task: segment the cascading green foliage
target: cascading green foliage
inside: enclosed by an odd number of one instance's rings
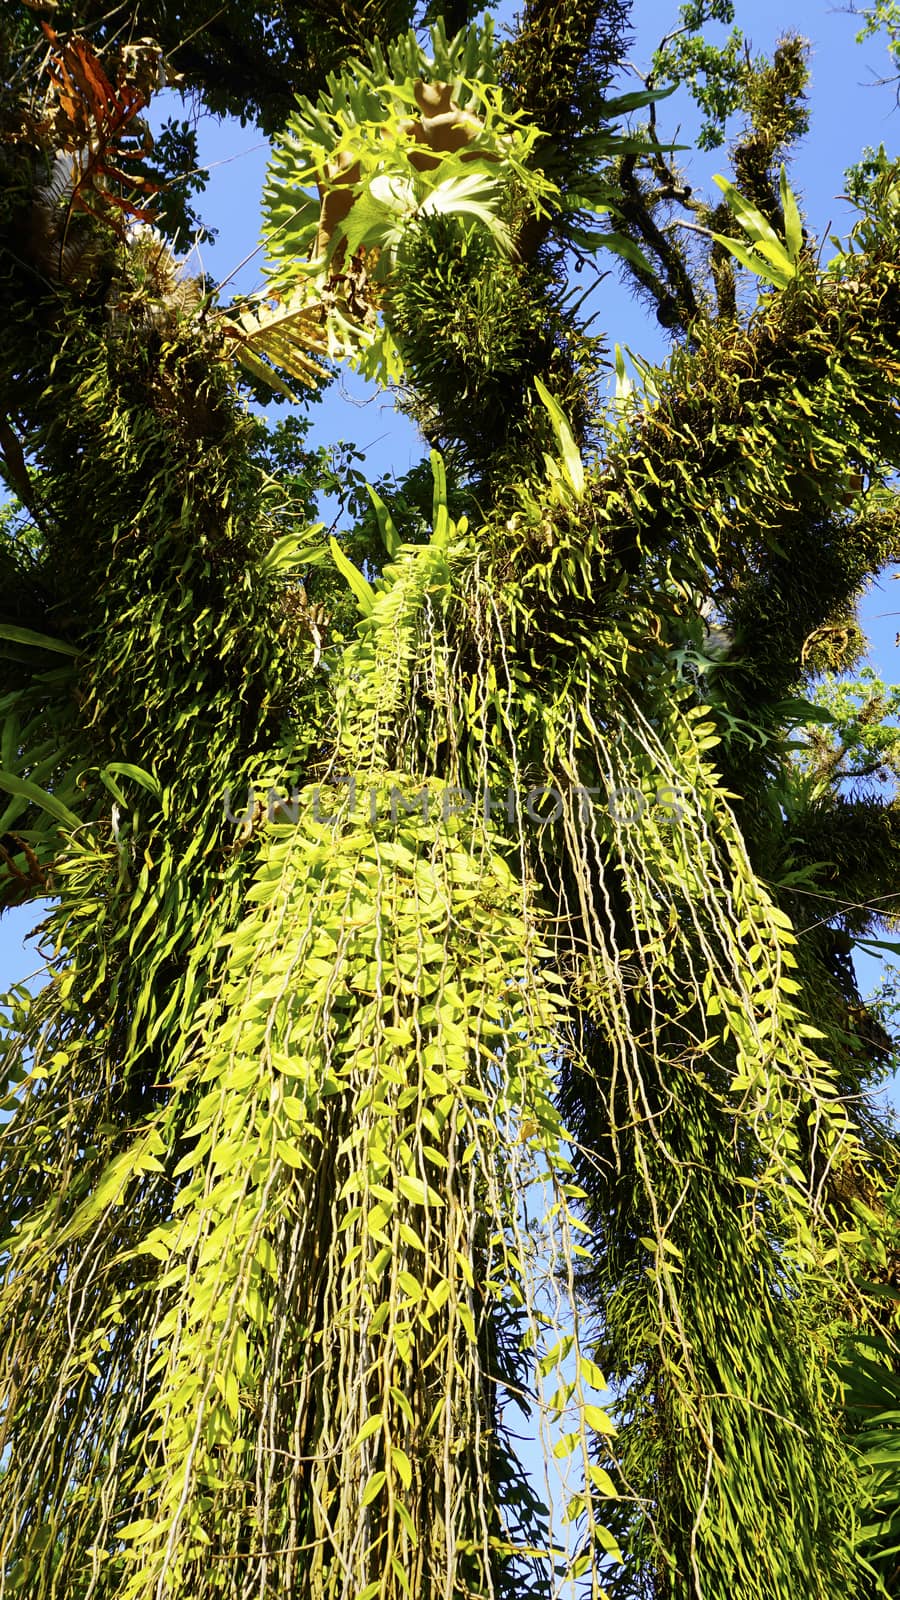
[[[68,1592],[117,1594],[242,1593],[263,1574],[281,1591],[301,1583],[322,1594],[353,1592],[395,1593],[447,1584],[485,1591],[515,1569],[530,1589],[535,1555],[547,1558],[547,1533],[501,1516],[485,1490],[502,1450],[497,1415],[506,1384],[520,1392],[526,1363],[541,1362],[541,1386],[567,1359],[575,1377],[543,1401],[546,1427],[579,1439],[589,1486],[591,1434],[607,1426],[596,1392],[603,1379],[577,1344],[578,1306],[570,1301],[563,1346],[549,1261],[570,1259],[578,1222],[547,1061],[565,1008],[503,842],[458,815],[459,791],[436,785],[428,803],[378,757],[395,742],[415,672],[429,675],[441,642],[422,620],[456,600],[453,569],[471,565],[440,500],[434,544],[401,552],[346,663],[334,755],[368,780],[360,819],[330,784],[297,791],[298,822],[274,828],[233,934],[214,911],[190,955],[191,977],[206,956],[215,977],[190,1020],[175,1008],[163,1083],[151,1084],[93,1154],[82,1150],[64,1190],[43,1195],[29,1164],[11,1188],[7,1315],[35,1339],[24,1438],[3,1478],[13,1590],[48,1584]],[[54,998],[20,999],[8,1056],[14,1082],[25,1048],[34,1053],[21,1094],[46,1118],[97,1072],[94,1052],[60,1014],[81,976],[69,961]],[[129,942],[156,969],[172,940],[165,855],[153,875],[147,847]],[[109,843],[60,862],[61,908],[50,921],[71,948],[70,895],[98,926],[91,898],[116,859]],[[158,1037],[172,1008],[142,985],[125,1057],[140,1064],[144,1032]],[[580,1487],[578,1539],[567,1560],[590,1564],[593,1541],[611,1545],[590,1494]],[[521,1195],[546,1184],[553,1208],[539,1231],[520,1216]],[[499,1348],[491,1314],[495,1302],[514,1318],[513,1345]],[[53,1469],[62,1426],[67,1457],[62,1485]],[[128,1440],[121,1459],[106,1460],[103,1439]]]
[[[813,675],[857,659],[859,586],[896,556],[898,228],[889,172],[881,175],[853,238],[827,271],[815,266],[780,159],[799,80],[766,82],[784,114],[738,146],[755,182],[704,216],[710,245],[702,274],[659,231],[648,181],[679,187],[657,135],[618,128],[607,91],[623,47],[621,7],[532,7],[502,56],[487,28],[367,46],[362,64],[303,103],[278,143],[267,195],[270,260],[282,307],[256,317],[268,336],[172,288],[144,248],[91,214],[77,282],[35,270],[47,133],[35,115],[1,142],[0,452],[19,502],[0,530],[0,643],[6,652],[0,874],[4,902],[47,894],[48,985],[13,994],[1,1036],[5,1083],[0,1371],[0,1593],[44,1600],[362,1600],[650,1597],[654,1600],[869,1600],[896,1569],[892,1418],[864,1418],[866,1382],[893,1393],[896,1330],[862,1280],[893,1282],[886,1244],[897,1144],[862,1097],[890,1045],[847,970],[846,943],[884,921],[875,896],[897,864],[896,805],[843,795],[824,710],[804,698]],[[429,536],[404,544],[381,496],[371,495],[382,552],[358,535],[326,542],[260,463],[258,433],[235,394],[235,326],[273,363],[302,378],[312,329],[402,363],[411,405],[439,440]],[[616,192],[630,233],[656,254],[620,253],[685,333],[669,362],[601,408],[597,354],[566,300],[560,259],[589,179]],[[892,751],[884,699],[851,748]],[[736,261],[760,294],[749,318],[737,317]],[[740,104],[761,128],[758,63]],[[519,1445],[524,1425],[539,1439],[542,1482]],[[432,113],[455,131],[449,150],[425,132]],[[825,913],[806,933],[805,894]]]

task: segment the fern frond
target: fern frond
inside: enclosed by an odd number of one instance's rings
[[[304,295],[296,293],[285,300],[259,304],[254,310],[248,307],[222,319],[223,330],[233,343],[236,358],[257,379],[293,398],[293,392],[261,358],[265,358],[296,382],[314,390],[328,376],[327,371],[312,354],[325,355],[329,349],[321,311],[311,306]]]

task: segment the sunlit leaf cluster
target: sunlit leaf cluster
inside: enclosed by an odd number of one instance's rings
[[[865,1005],[848,954],[889,929],[900,842],[896,796],[852,785],[896,770],[896,693],[857,668],[859,589],[900,553],[896,493],[900,278],[893,168],[875,175],[858,226],[822,270],[786,171],[805,70],[799,45],[733,79],[731,109],[748,117],[719,200],[684,194],[650,86],[617,99],[624,8],[532,3],[502,53],[488,25],[383,39],[384,13],[336,17],[308,96],[279,132],[265,195],[269,297],[221,309],[181,282],[163,243],[86,214],[76,270],[43,271],[49,136],[4,88],[0,122],[0,466],[17,501],[0,523],[0,904],[45,899],[46,986],[8,995],[1,1028],[0,1593],[40,1600],[476,1600],[875,1600],[896,1572],[896,1135],[871,1096],[893,1054],[889,999]],[[262,391],[320,386],[329,356],[396,379],[434,448],[401,486],[363,489],[352,449],[326,469],[305,451],[302,421],[265,433],[240,400],[239,366]],[[664,365],[610,357],[586,330],[564,273],[578,218],[591,208],[615,222],[622,268],[678,336]],[[316,483],[339,489],[341,513],[327,534],[308,503]],[[664,218],[680,196],[697,248],[690,257]],[[732,9],[687,6],[689,34]],[[684,82],[706,57],[668,55]],[[638,135],[622,119],[648,107],[653,121]],[[351,37],[357,60],[330,71]]]

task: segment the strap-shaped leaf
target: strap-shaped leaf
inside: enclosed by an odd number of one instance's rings
[[[713,180],[721,190],[730,209],[754,244],[761,245],[763,241],[779,246],[780,241],[776,232],[766,217],[728,180],[720,175],[715,175]]]
[[[626,236],[617,232],[599,232],[591,236],[588,230],[584,230],[585,240],[592,237],[592,242],[587,247],[597,249],[607,249],[637,266],[652,277],[657,277],[648,258],[637,244]],[[571,236],[577,243],[576,230],[570,230]]]
[[[307,566],[320,565],[327,557],[327,547],[315,537],[322,531],[324,524],[318,523],[297,533],[291,533],[283,536],[272,545],[260,562],[260,573],[267,577],[282,575],[298,565]]]
[[[790,270],[775,265],[750,249],[739,241],[732,239],[725,235],[713,234],[714,240],[723,246],[748,270],[767,281],[781,288],[786,287],[794,275],[793,267],[789,264]]]
[[[719,174],[713,179],[722,191],[730,209],[759,253],[754,255],[738,242],[719,234],[712,236],[724,246],[749,270],[783,288],[796,276],[799,247],[795,253],[786,248],[768,219],[727,180]],[[792,239],[796,240],[798,226],[802,244],[802,228],[795,202],[788,188],[782,167],[782,199],[786,194],[793,205],[790,224]],[[760,262],[759,255],[765,259],[766,266]],[[788,213],[786,209],[785,216],[787,226]]]
[[[365,617],[371,613],[374,602],[374,590],[363,574],[348,558],[335,538],[331,535],[330,542],[331,554],[338,569],[357,598],[360,609]]]
[[[579,499],[584,495],[585,479],[583,463],[570,426],[560,406],[540,379],[536,377],[535,384],[538,394],[548,413],[559,444],[566,475],[572,488]]]
[[[0,624],[0,641],[22,644],[76,657],[79,653],[77,648],[65,642],[29,629],[10,624]]]
[[[400,548],[401,540],[386,504],[371,486],[367,485],[368,492],[374,508],[379,528],[386,550],[391,558],[396,556]]]
[[[782,163],[780,171],[780,194],[785,225],[785,238],[788,254],[795,265],[799,260],[803,244],[803,227],[797,201],[788,183],[785,165]]]
[[[81,820],[62,803],[52,795],[37,785],[10,772],[0,771],[0,789],[11,795],[24,799],[43,810],[65,827],[73,830],[82,827]]]
[[[114,761],[107,764],[104,770],[108,773],[129,778],[157,798],[162,795],[162,787],[159,780],[155,775],[132,763],[120,761]]]
[[[646,89],[632,92],[603,101],[601,107],[604,120],[610,121],[636,110],[669,98],[675,91],[677,84],[673,84],[669,87],[662,89],[658,88]]]
[[[433,513],[434,535],[436,543],[445,543],[449,531],[449,514],[448,510],[446,472],[443,459],[439,452],[432,450],[430,456],[434,486],[433,501]]]

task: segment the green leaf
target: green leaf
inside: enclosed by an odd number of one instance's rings
[[[353,1443],[353,1448],[357,1447],[381,1428],[383,1424],[383,1419],[381,1415],[375,1415],[369,1417],[362,1425],[359,1430]]]
[[[371,1504],[380,1494],[386,1482],[386,1472],[382,1470],[373,1473],[369,1478],[362,1496],[362,1506],[365,1507]]]
[[[608,249],[642,270],[652,278],[656,277],[652,264],[638,245],[625,235],[614,231],[609,232],[599,231],[595,234],[596,244],[587,247]]]
[[[233,1370],[228,1370],[221,1377],[217,1377],[217,1382],[228,1413],[233,1419],[239,1415],[240,1403],[239,1386]]]
[[[874,939],[855,938],[854,943],[864,949],[884,952],[896,956],[900,956],[900,942]]]
[[[82,827],[82,822],[78,817],[52,795],[35,784],[8,772],[0,771],[0,789],[14,796],[22,798],[39,807],[68,829],[75,830]]]
[[[38,632],[11,624],[0,624],[0,640],[22,644],[74,657],[80,654],[78,649],[69,644]]]
[[[392,1445],[390,1454],[392,1466],[403,1484],[404,1488],[408,1490],[411,1486],[412,1480],[412,1467],[409,1457],[402,1448]]]
[[[109,773],[108,769],[97,769],[100,779],[104,786],[121,807],[127,807],[128,803],[127,798],[121,788],[116,782],[114,777]]]
[[[566,1359],[574,1344],[574,1335],[564,1335],[555,1345],[540,1358],[537,1364],[537,1370],[540,1376],[544,1377],[559,1366]]]
[[[434,488],[433,497],[433,523],[435,542],[443,545],[449,531],[449,517],[447,499],[447,488],[446,473],[443,458],[437,450],[431,450],[430,457]]]
[[[310,1167],[309,1158],[298,1148],[285,1140],[280,1139],[276,1141],[275,1148],[276,1153],[283,1162],[290,1167],[298,1170]]]
[[[537,392],[548,413],[558,441],[567,477],[578,499],[583,497],[585,486],[584,467],[569,424],[560,406],[540,379],[536,377],[534,381]]]
[[[598,1366],[591,1360],[584,1356],[579,1356],[579,1368],[582,1378],[593,1388],[598,1391],[606,1390],[606,1382],[603,1374]]]
[[[603,1494],[612,1499],[618,1498],[618,1492],[610,1475],[603,1469],[595,1465],[589,1465],[588,1470],[588,1475],[591,1481]]]
[[[785,248],[780,243],[771,244],[767,241],[761,241],[757,247],[760,251],[777,271],[785,274],[786,281],[790,281],[795,275],[794,265]]]
[[[144,769],[131,763],[123,762],[109,762],[103,770],[108,773],[129,778],[157,798],[161,797],[162,791],[161,784],[155,776]]]
[[[608,216],[612,210],[612,206],[596,199],[589,194],[570,189],[565,194],[562,199],[561,205],[563,212],[587,211],[598,216]]]
[[[270,548],[260,562],[259,571],[262,576],[269,577],[284,573],[297,566],[319,565],[326,557],[327,547],[314,537],[323,529],[324,524],[319,523],[298,533],[292,533],[279,538]]]
[[[255,1258],[263,1270],[273,1278],[277,1278],[279,1269],[276,1255],[268,1239],[261,1237],[256,1245]]]
[[[634,391],[636,386],[634,380],[628,375],[624,352],[621,345],[616,341],[615,348],[616,402],[620,407],[625,403]]]
[[[370,615],[373,609],[375,594],[371,585],[359,569],[349,560],[336,539],[331,535],[329,542],[332,557],[338,569],[357,598],[361,612],[366,616]]]
[[[783,246],[770,222],[752,203],[743,197],[737,188],[721,175],[715,175],[713,180],[723,193],[730,210],[753,242],[760,245],[764,242],[783,250]]]
[[[159,1527],[157,1521],[151,1518],[139,1518],[118,1529],[117,1538],[129,1541],[138,1540],[147,1536]]]
[[[809,724],[816,724],[836,726],[839,720],[835,713],[826,707],[807,700],[802,697],[791,697],[777,703],[774,709],[779,717],[794,726],[803,726]]]
[[[397,1181],[397,1186],[401,1194],[408,1200],[415,1204],[442,1206],[444,1202],[438,1193],[421,1179],[409,1174],[399,1174]]]
[[[594,1405],[585,1405],[583,1414],[587,1426],[596,1432],[608,1435],[615,1433],[615,1428],[607,1414],[603,1409]]]
[[[410,1512],[399,1499],[395,1504],[395,1510],[413,1547],[417,1546],[419,1542],[418,1534]]]
[[[395,249],[402,236],[402,229],[397,226],[403,215],[396,206],[388,207],[369,192],[363,192],[356,199],[344,225],[335,229],[329,251],[330,256],[343,240],[350,256],[362,248]]]
[[[367,485],[367,490],[373,505],[382,539],[389,556],[394,559],[400,548],[401,540],[387,507],[381,498],[371,486]]]
[[[137,1146],[123,1152],[107,1164],[94,1189],[75,1211],[58,1237],[60,1241],[82,1237],[109,1205],[122,1204],[124,1191],[134,1174],[148,1141],[144,1140]]]
[[[662,89],[654,88],[635,91],[603,101],[600,108],[605,121],[612,121],[632,111],[661,101],[671,96],[678,86],[676,82],[669,87]]]
[[[785,288],[790,280],[790,276],[783,271],[780,271],[764,259],[750,251],[747,247],[725,235],[713,234],[713,238],[727,249],[749,271],[780,288]]]
[[[714,234],[715,240],[726,248],[749,270],[783,288],[797,275],[797,257],[789,252],[766,217],[739,193],[736,188],[720,175],[715,175],[714,180],[724,194],[728,206],[753,243],[768,263],[768,267],[762,266],[757,255],[747,251],[739,242],[722,235]],[[793,237],[800,219],[794,205],[796,217],[792,217]]]
[[[803,245],[803,232],[802,221],[796,199],[788,183],[785,165],[782,163],[780,171],[780,194],[785,224],[785,238],[788,254],[794,264],[798,263]]]

